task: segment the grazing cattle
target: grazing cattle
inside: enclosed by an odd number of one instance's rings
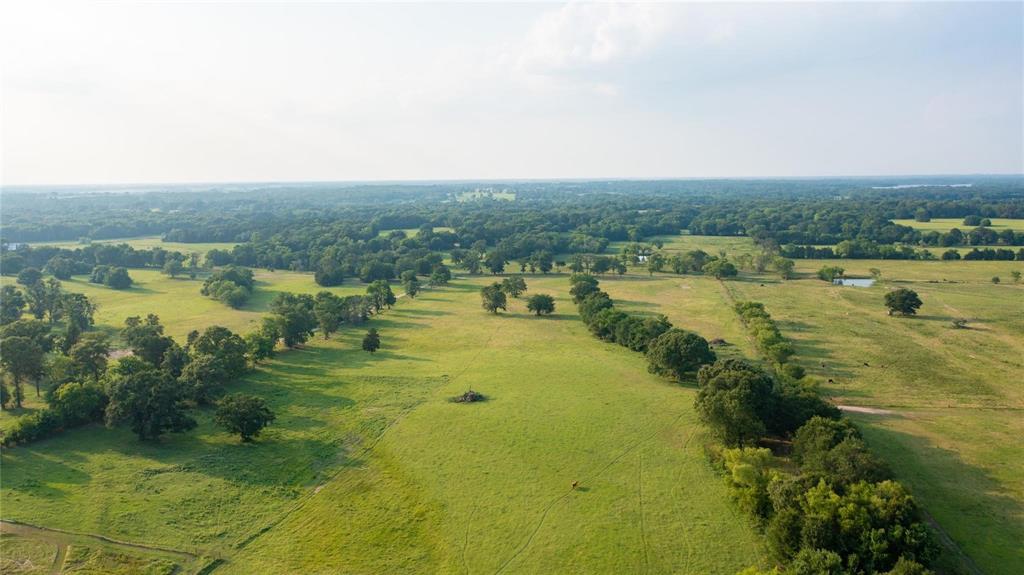
[[[580,483],[579,481],[574,481],[571,486],[572,490],[574,490],[578,488]]]
[[[834,384],[834,383],[833,379],[829,378],[828,381],[829,384]]]
[[[870,367],[870,365],[866,362],[865,362],[862,364],[866,367]]]

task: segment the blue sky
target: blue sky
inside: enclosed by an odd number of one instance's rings
[[[1024,172],[1024,3],[395,4],[97,3],[7,2],[0,13],[0,182],[5,184],[299,180],[791,176]]]

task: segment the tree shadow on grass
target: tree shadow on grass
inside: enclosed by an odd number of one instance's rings
[[[914,319],[926,321],[931,321],[952,322],[955,316],[939,315],[916,315],[906,319]]]
[[[69,484],[80,485],[89,483],[92,479],[91,475],[83,471],[67,460],[76,459],[79,463],[84,459],[80,456],[73,457],[63,452],[59,458],[44,455],[46,448],[45,443],[29,445],[12,448],[5,448],[3,459],[4,474],[3,489],[49,499],[61,498],[68,492],[54,484]]]
[[[940,447],[928,438],[883,427],[884,416],[861,414],[848,414],[860,424],[872,449],[881,455],[893,467],[897,479],[907,486],[926,510],[949,535],[961,550],[980,564],[981,570],[987,572],[999,566],[1006,572],[1024,571],[1024,553],[1019,543],[1024,540],[1024,526],[1019,519],[1024,513],[1024,503],[1011,495],[1011,489],[1001,483],[985,470],[964,461],[958,452]],[[965,560],[947,548],[939,563],[946,566],[961,565]]]
[[[554,313],[542,315],[539,316],[532,312],[527,313],[515,314],[509,314],[509,316],[533,321],[558,321],[558,322],[570,320],[577,320],[580,318],[576,315]]]
[[[345,365],[348,368],[360,368],[364,366],[385,361],[400,361],[423,362],[429,362],[433,360],[414,356],[402,354],[383,348],[373,353],[360,350],[347,357]]]
[[[396,314],[407,315],[415,317],[433,317],[451,315],[451,312],[444,311],[406,307],[394,310]]]
[[[613,301],[616,306],[621,306],[633,309],[638,308],[660,308],[661,306],[655,303],[645,301],[633,300],[628,300],[617,298],[613,298]]]

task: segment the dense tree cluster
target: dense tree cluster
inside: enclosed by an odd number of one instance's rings
[[[117,267],[106,265],[97,265],[92,270],[89,281],[92,283],[98,283],[114,289],[127,289],[134,283],[126,267]]]
[[[176,251],[169,251],[159,247],[148,249],[137,249],[127,244],[87,244],[73,249],[48,246],[36,246],[21,244],[14,249],[4,241],[0,246],[0,271],[5,275],[15,276],[24,269],[32,267],[42,269],[60,279],[68,279],[73,275],[91,274],[96,266],[107,266],[115,268],[152,268],[163,269],[168,261],[176,260],[180,263],[186,260],[186,256]]]
[[[0,316],[0,324],[9,335],[24,335],[14,332],[29,329],[25,326],[39,326],[46,320],[46,331],[59,324],[63,324],[64,328],[62,333],[49,336],[43,350],[49,352],[51,347],[56,346],[65,352],[77,342],[80,335],[93,325],[96,307],[84,294],[64,292],[60,281],[55,278],[43,279],[43,274],[34,268],[27,268],[19,272],[17,282],[21,287],[5,285],[0,293],[2,300]],[[39,321],[35,323],[18,322],[27,313]]]
[[[201,289],[202,295],[208,296],[236,309],[244,305],[251,295],[255,285],[254,274],[250,269],[233,265],[229,265],[215,271],[205,280]]]

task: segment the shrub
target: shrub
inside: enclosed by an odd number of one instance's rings
[[[818,278],[824,281],[833,282],[835,279],[843,277],[845,270],[844,268],[836,266],[824,266],[817,273]]]
[[[61,386],[54,391],[50,400],[51,408],[60,418],[64,427],[72,427],[92,422],[102,421],[108,398],[100,386],[71,382]]]
[[[53,410],[45,408],[30,414],[19,417],[3,438],[3,445],[8,446],[16,444],[25,443],[48,437],[57,433],[63,429],[63,421],[58,413]]]

